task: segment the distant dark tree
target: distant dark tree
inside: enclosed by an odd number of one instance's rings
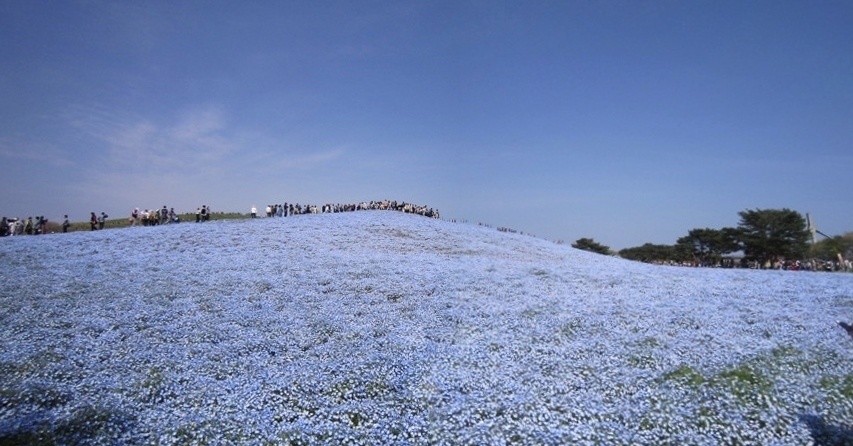
[[[596,242],[590,238],[581,238],[571,245],[574,248],[606,255],[610,254],[612,252],[608,246],[602,245]]]
[[[721,250],[722,254],[727,254],[736,252],[744,249],[741,243],[742,235],[742,229],[735,227],[725,227],[720,230],[721,244]]]
[[[618,253],[620,257],[631,260],[652,263],[674,261],[682,261],[686,260],[683,255],[673,246],[647,243],[641,246],[622,249]]]
[[[706,266],[717,265],[721,260],[723,255],[737,251],[740,249],[738,242],[739,231],[734,228],[725,228],[720,230],[707,228],[702,229],[698,228],[689,231],[688,235],[680,238],[677,241],[676,247],[690,253],[694,260],[699,264]]]
[[[748,258],[764,262],[773,262],[783,259],[795,259],[802,258],[807,251],[810,235],[808,231],[806,221],[802,215],[795,211],[787,209],[778,209],[763,210],[758,209],[739,212],[741,220],[738,226],[740,242],[745,254]]]
[[[701,263],[701,255],[697,251],[697,247],[689,236],[685,236],[677,239],[676,243],[673,247],[674,252],[677,252],[679,256],[684,257],[690,262],[695,263]]]

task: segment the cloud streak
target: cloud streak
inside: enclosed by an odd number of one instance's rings
[[[293,144],[255,130],[239,128],[231,124],[224,109],[216,106],[203,106],[188,109],[177,116],[173,123],[161,123],[149,118],[112,115],[103,109],[95,108],[87,115],[68,119],[68,123],[100,146],[103,156],[101,163],[103,168],[130,171],[148,171],[155,169],[160,172],[181,173],[211,173],[236,167],[251,168],[261,171],[278,168],[294,168],[311,167],[331,162],[340,158],[346,151],[343,147],[328,149],[296,149]]]
[[[104,145],[108,166],[124,169],[156,169],[160,171],[202,171],[214,168],[230,154],[239,149],[235,141],[229,138],[224,113],[213,106],[185,112],[174,125],[162,125],[145,119],[134,121],[116,122],[100,131],[90,133]]]
[[[8,159],[30,161],[46,164],[56,167],[62,168],[74,166],[75,164],[62,149],[54,144],[35,141],[24,141],[11,137],[0,138],[0,159]]]

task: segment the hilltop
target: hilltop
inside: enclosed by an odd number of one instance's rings
[[[853,317],[853,278],[847,275],[774,271],[695,269],[654,266],[593,254],[528,236],[394,212],[366,211],[270,219],[232,220],[4,239],[0,245],[0,257],[6,260],[0,283],[0,443],[249,444],[571,444],[748,443],[807,444],[817,441],[853,441],[853,343],[834,321]]]

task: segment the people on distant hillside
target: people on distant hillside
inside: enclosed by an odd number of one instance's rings
[[[35,225],[33,233],[34,235],[47,234],[47,224],[48,220],[43,216],[36,217]]]
[[[18,218],[12,218],[2,217],[2,223],[0,223],[0,236],[12,236],[19,235],[23,233],[23,222]]]
[[[385,200],[379,201],[363,202],[355,204],[327,204],[319,206],[315,205],[288,204],[286,201],[283,205],[275,204],[271,204],[266,207],[265,214],[268,217],[283,217],[306,214],[335,213],[362,210],[394,210],[406,213],[412,213],[433,218],[440,218],[439,212],[435,209],[410,203]],[[252,210],[252,217],[255,218],[257,211],[253,205]]]
[[[265,209],[267,217],[285,217],[298,215],[346,212],[361,210],[395,210],[407,213],[413,213],[434,218],[440,218],[437,210],[424,206],[415,205],[410,203],[384,200],[347,204],[303,205],[298,203],[270,204]],[[155,208],[145,209],[140,212],[140,208],[133,208],[128,221],[131,226],[139,225],[148,226],[178,222],[179,218],[175,210],[164,205],[161,209]],[[42,216],[34,220],[32,216],[25,220],[17,218],[11,219],[4,217],[4,222],[0,226],[0,235],[35,234],[47,234],[48,220]],[[108,216],[104,211],[99,214],[90,212],[90,231],[104,229]],[[208,221],[212,212],[209,206],[205,205],[196,209],[196,222]],[[61,226],[63,232],[68,232],[71,225],[66,214]],[[251,218],[257,218],[257,208],[253,205],[251,209]]]
[[[20,218],[14,218],[2,217],[2,223],[0,223],[0,236],[12,236],[21,235],[25,234],[25,222]]]

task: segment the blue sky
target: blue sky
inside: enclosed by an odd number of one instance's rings
[[[217,211],[248,211],[251,206],[287,202],[322,204],[394,199],[437,207],[445,217],[508,227],[568,243],[585,236],[617,249],[649,243],[672,243],[692,228],[736,226],[744,209],[788,208],[813,215],[821,231],[833,235],[853,230],[853,33],[853,3],[765,1],[351,2],[194,2],[0,2],[0,215],[84,219],[92,211],[123,217],[133,208],[169,207],[188,212],[205,203]]]

